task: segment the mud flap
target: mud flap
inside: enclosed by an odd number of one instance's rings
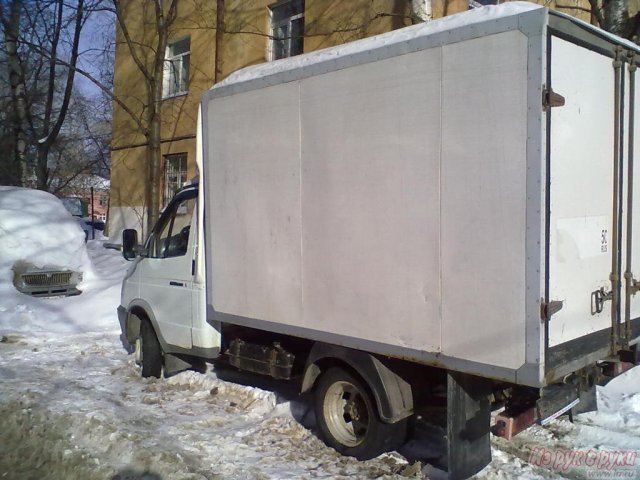
[[[483,469],[491,460],[490,433],[491,408],[489,398],[491,391],[490,384],[487,380],[465,374],[449,372],[447,383],[447,423],[448,467],[450,480],[461,480],[469,477]]]
[[[181,372],[188,370],[192,370],[201,373],[206,373],[206,363],[201,358],[165,353],[164,358],[164,375],[166,379]]]

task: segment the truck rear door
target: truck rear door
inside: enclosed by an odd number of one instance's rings
[[[629,146],[629,71],[625,52],[612,45],[610,51],[577,44],[552,34],[548,46],[548,84],[555,93],[564,97],[564,105],[548,108],[547,119],[548,142],[547,149],[547,302],[562,302],[562,307],[546,323],[547,370],[592,355],[592,361],[603,357],[616,339],[628,336],[625,327],[625,306],[628,302],[632,319],[640,313],[640,296],[625,300],[625,278],[627,253],[630,249],[626,242],[626,232],[633,219],[627,217],[627,189]],[[637,243],[636,253],[629,256],[632,266],[640,273],[640,261]]]

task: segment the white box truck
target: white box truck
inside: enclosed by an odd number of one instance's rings
[[[640,235],[633,235],[640,195],[632,195],[640,174],[634,167],[637,46],[575,19],[532,4],[514,3],[483,8],[341,46],[242,70],[204,94],[201,106],[199,181],[177,194],[142,248],[133,230],[123,232],[123,252],[134,262],[123,284],[120,319],[146,376],[168,373],[207,361],[294,382],[302,392],[314,392],[319,433],[327,444],[346,454],[366,459],[402,444],[410,417],[435,400],[445,405],[449,468],[452,478],[466,478],[490,462],[489,431],[508,438],[535,422],[543,423],[568,410],[594,407],[596,384],[637,362],[640,331]],[[492,424],[491,410],[502,408]]]

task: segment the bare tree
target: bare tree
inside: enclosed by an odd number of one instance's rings
[[[12,183],[23,185],[33,182],[38,189],[47,190],[51,184],[51,165],[58,140],[66,120],[75,87],[76,66],[78,61],[81,31],[86,21],[86,2],[91,9],[100,0],[11,0],[10,4],[0,3],[0,18],[4,40],[4,48],[10,88],[10,105],[14,152],[13,164],[15,173]],[[30,155],[35,166],[33,173],[29,171],[28,162]]]
[[[44,32],[50,54],[48,61],[46,77],[47,81],[46,98],[44,104],[44,113],[40,129],[38,129],[36,171],[37,189],[47,190],[49,178],[48,155],[61,129],[69,108],[69,104],[74,85],[75,71],[75,66],[77,62],[81,29],[84,23],[84,0],[77,0],[72,19],[66,19],[64,15],[66,7],[64,0],[56,0],[50,7],[53,11],[53,23],[50,30]],[[56,84],[58,80],[58,66],[55,60],[61,53],[61,36],[66,29],[69,23],[73,23],[69,57],[69,62],[71,66],[62,80],[63,86],[62,101],[55,105],[58,95]]]
[[[109,122],[96,119],[95,106],[95,99],[90,98],[76,91],[72,98],[66,121],[50,151],[48,164],[49,174],[47,190],[59,196],[79,193],[71,191],[83,187],[84,178],[91,176],[108,176],[109,152],[109,144],[111,137],[111,126]]]
[[[590,15],[590,19],[591,23],[607,31],[624,38],[629,39],[637,43],[640,36],[640,11],[632,16],[628,0],[588,0],[588,7],[583,5],[576,5],[560,2],[556,2],[556,8],[573,14],[583,12]]]

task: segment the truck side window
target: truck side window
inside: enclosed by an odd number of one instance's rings
[[[181,256],[187,253],[188,244],[192,215],[196,205],[196,198],[186,199],[174,205],[170,214],[166,216],[162,225],[154,234],[151,245],[150,252],[150,257],[157,258],[163,258]]]

